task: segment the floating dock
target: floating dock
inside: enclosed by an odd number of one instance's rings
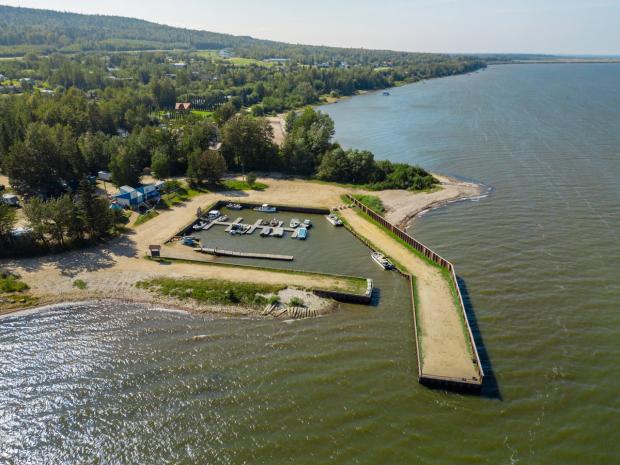
[[[245,258],[264,259],[270,260],[287,261],[293,261],[295,256],[287,255],[267,254],[261,253],[243,252],[231,251],[222,249],[214,248],[209,248],[203,247],[201,248],[194,248],[194,251],[207,254],[218,256],[225,256]]]
[[[243,227],[246,232],[238,231],[238,234],[243,235],[252,235],[257,229],[260,230],[262,235],[267,236],[265,233],[267,229],[272,230],[268,236],[275,237],[283,237],[285,232],[295,234],[298,228],[283,227],[283,222],[281,221],[275,227],[268,224],[264,224],[263,220],[259,219],[254,224],[242,224],[243,218],[239,217],[233,222],[220,221],[216,220],[210,223],[202,229],[206,232],[214,226],[224,226],[226,232],[231,232],[236,227]]]

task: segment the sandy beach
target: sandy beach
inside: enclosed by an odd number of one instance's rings
[[[208,306],[160,297],[135,287],[136,282],[161,276],[213,278],[274,284],[287,284],[292,287],[304,288],[334,286],[334,282],[323,281],[319,278],[211,265],[181,263],[161,264],[145,259],[150,244],[163,244],[184,225],[192,221],[198,207],[204,208],[216,201],[223,199],[275,204],[282,203],[301,206],[331,208],[342,204],[341,195],[348,192],[367,193],[336,185],[303,180],[276,179],[272,177],[265,177],[258,180],[269,187],[263,191],[223,192],[202,194],[160,215],[103,245],[37,258],[7,260],[0,260],[0,267],[18,273],[31,288],[30,292],[42,304],[80,300],[113,298],[161,304],[197,312],[212,312],[220,314],[249,314],[250,310]],[[480,186],[440,176],[441,189],[426,193],[414,193],[400,190],[368,193],[380,196],[386,205],[388,219],[398,224],[409,221],[422,211],[462,198],[468,198],[484,191]],[[86,290],[78,290],[72,284],[78,278],[89,284]],[[0,313],[17,310],[0,306]]]

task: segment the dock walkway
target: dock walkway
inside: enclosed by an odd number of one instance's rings
[[[247,252],[240,252],[221,249],[215,248],[211,248],[204,247],[200,248],[194,248],[193,250],[197,252],[218,256],[225,256],[246,258],[263,259],[285,261],[293,261],[295,256],[289,255],[284,255],[270,254]]]
[[[244,232],[239,231],[239,234],[252,235],[258,228],[263,233],[267,233],[267,230],[271,230],[269,236],[274,237],[283,237],[286,232],[296,235],[297,230],[296,228],[284,227],[282,221],[278,222],[278,226],[274,227],[268,224],[267,225],[263,224],[263,220],[259,219],[254,224],[246,224],[242,223],[243,219],[244,218],[240,217],[232,222],[214,220],[202,229],[205,231],[209,231],[213,226],[224,226],[226,232],[231,232],[235,225],[237,225],[248,229]]]

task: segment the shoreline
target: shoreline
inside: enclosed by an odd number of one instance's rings
[[[436,173],[432,173],[440,182],[439,189],[428,192],[410,193],[415,197],[408,199],[398,194],[407,191],[393,190],[379,191],[374,194],[383,201],[386,211],[384,215],[386,219],[402,229],[407,229],[413,227],[414,222],[426,213],[446,206],[453,203],[484,198],[491,194],[493,188],[475,182],[462,180],[452,176],[448,176]]]
[[[140,297],[105,295],[94,292],[78,291],[82,293],[68,294],[60,296],[40,296],[38,301],[31,306],[12,309],[4,311],[0,310],[0,322],[6,318],[22,316],[48,310],[62,306],[76,306],[83,304],[114,302],[131,305],[141,305],[151,306],[153,310],[180,312],[194,316],[202,315],[220,319],[237,319],[270,320],[287,321],[284,319],[260,315],[263,309],[243,306],[204,304],[191,300],[182,300],[146,292]],[[336,312],[340,303],[323,298],[315,297],[323,302],[317,318]]]
[[[282,283],[282,274],[275,274],[268,271],[214,267],[210,268],[195,264],[179,263],[164,267],[156,262],[144,259],[150,244],[162,244],[178,231],[179,226],[194,220],[196,209],[220,200],[235,198],[235,192],[204,193],[134,228],[131,232],[107,243],[84,249],[64,252],[56,255],[22,259],[1,259],[0,266],[18,274],[32,288],[25,294],[38,299],[31,304],[2,309],[0,304],[0,314],[13,314],[22,310],[41,307],[46,305],[88,300],[115,300],[165,306],[195,313],[205,313],[229,317],[259,316],[260,309],[208,305],[188,300],[180,301],[135,288],[136,282],[161,276],[180,278],[220,279],[242,282]],[[349,192],[380,196],[387,209],[386,218],[395,224],[409,223],[425,211],[484,194],[484,186],[436,174],[441,183],[441,189],[416,193],[400,190],[374,192],[333,184],[318,183],[306,180],[278,179],[274,177],[261,177],[260,181],[270,186],[265,191],[246,191],[248,202],[277,204],[282,198],[288,198],[288,203],[300,206],[330,208],[342,205],[341,195]],[[290,288],[310,288],[316,285],[304,277],[292,276],[285,279]],[[84,290],[77,290],[72,283],[77,279],[84,280],[89,286]]]

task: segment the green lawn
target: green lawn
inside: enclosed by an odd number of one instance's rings
[[[274,66],[274,63],[257,60],[256,59],[237,57],[233,57],[225,60],[237,66],[249,66],[253,65],[265,67],[270,67]]]
[[[198,115],[196,116],[200,116],[203,118],[208,118],[213,116],[214,112],[210,111],[202,110],[191,110],[191,114]]]
[[[257,182],[251,187],[246,181],[233,179],[231,180],[225,180],[221,183],[223,187],[227,190],[251,190],[262,191],[266,189],[268,185],[261,183]]]
[[[187,183],[183,182],[184,183],[178,183],[178,185],[173,191],[163,195],[160,204],[157,208],[163,209],[170,208],[186,201],[201,194],[210,192],[206,189],[201,187],[190,187]]]
[[[134,224],[134,226],[138,226],[142,224],[159,215],[159,213],[155,210],[150,210],[150,211],[144,214],[139,215]]]

